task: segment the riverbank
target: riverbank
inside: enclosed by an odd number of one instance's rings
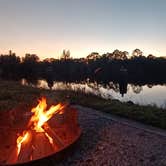
[[[16,107],[21,104],[25,104],[29,106],[33,106],[37,103],[37,99],[41,97],[41,96],[45,96],[51,100],[49,101],[60,102],[68,102],[72,104],[78,104],[84,106],[89,107],[108,113],[128,118],[134,120],[157,127],[161,128],[166,129],[166,110],[158,108],[154,106],[141,106],[131,103],[133,102],[123,103],[117,100],[106,100],[96,96],[89,94],[85,94],[80,92],[66,91],[54,91],[34,88],[32,87],[27,87],[23,86],[16,82],[0,81],[0,111],[10,110],[14,107]]]

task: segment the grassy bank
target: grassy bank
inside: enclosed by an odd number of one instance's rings
[[[25,104],[34,106],[37,102],[37,99],[41,97],[41,96],[45,96],[51,100],[49,101],[60,102],[68,102],[72,104],[77,104],[88,107],[94,108],[102,111],[135,120],[158,127],[165,129],[166,129],[166,110],[160,109],[156,107],[150,106],[141,106],[130,103],[123,103],[116,100],[107,100],[91,95],[87,94],[87,95],[84,94],[79,92],[65,91],[53,91],[40,89],[29,87],[22,86],[16,82],[0,81],[0,111],[6,111],[18,106],[19,105],[24,103]]]

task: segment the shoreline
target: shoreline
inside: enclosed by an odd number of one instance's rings
[[[79,92],[72,91],[56,90],[48,90],[35,88],[21,85],[17,82],[11,81],[0,81],[0,111],[10,110],[11,109],[23,103],[27,105],[32,106],[36,104],[38,98],[42,97],[40,96],[45,96],[51,100],[49,101],[62,102],[66,102],[91,108],[114,115],[134,120],[142,123],[147,124],[164,129],[166,129],[166,114],[165,109],[158,108],[154,106],[142,106],[134,104],[131,102],[123,103],[117,100],[111,99],[113,100],[108,100],[95,96],[91,94],[86,94]]]

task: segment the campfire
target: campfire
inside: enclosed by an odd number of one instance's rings
[[[9,119],[1,120],[1,126],[2,135],[0,135],[0,165],[9,165],[26,163],[32,161],[44,158],[52,155],[63,150],[76,141],[80,135],[80,129],[78,125],[77,110],[71,107],[66,104],[62,104],[52,105],[48,107],[46,102],[46,98],[42,97],[39,101],[37,106],[28,111],[22,111],[19,107],[19,109],[12,110],[8,112],[4,111],[1,116],[1,118],[5,118],[6,115]]]

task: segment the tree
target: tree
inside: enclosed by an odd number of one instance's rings
[[[150,54],[146,57],[150,59],[155,59],[155,56],[151,54]]]
[[[95,59],[100,58],[100,56],[98,52],[93,52],[87,56],[88,61],[90,59],[92,59],[97,60]]]
[[[39,61],[40,60],[38,56],[35,54],[31,54],[27,53],[29,54],[25,54],[25,58],[24,56],[22,60],[24,63],[35,63]]]
[[[133,49],[132,56],[133,57],[139,57],[143,56],[143,52],[139,49],[138,48],[134,50]]]
[[[67,52],[64,48],[61,58],[61,59],[68,60],[66,59],[71,59],[70,54],[70,50],[67,50]]]
[[[129,52],[125,51],[123,51],[123,59],[127,59],[129,55]]]
[[[126,51],[121,51],[117,49],[113,51],[112,55],[114,59],[118,59],[122,60],[127,59],[128,52]]]

